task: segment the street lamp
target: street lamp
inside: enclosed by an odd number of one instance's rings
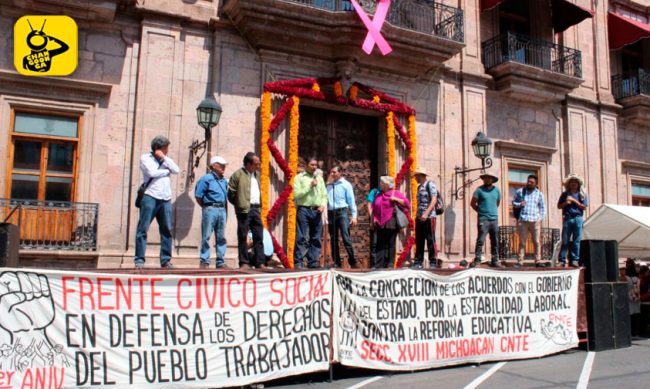
[[[211,95],[202,100],[196,109],[197,115],[197,122],[204,130],[204,140],[200,142],[194,139],[190,147],[190,160],[195,159],[194,168],[198,167],[201,158],[206,151],[207,147],[210,144],[208,142],[211,138],[211,129],[218,124],[222,111],[222,107]],[[193,183],[194,177],[193,168],[189,178]],[[198,156],[197,154],[200,149],[203,149],[202,153]]]
[[[205,98],[199,105],[196,110],[197,110],[197,121],[200,126],[205,129],[205,140],[209,139],[211,135],[211,129],[218,124],[222,112],[222,108],[218,102],[214,98],[210,96]]]
[[[466,177],[468,173],[479,170],[483,173],[486,168],[490,168],[492,165],[492,159],[490,158],[493,141],[482,132],[478,132],[475,138],[472,140],[471,145],[475,156],[481,160],[481,167],[470,169],[464,166],[460,167],[456,165],[455,171],[453,196],[458,200],[463,198],[465,194],[465,188],[467,187],[480,178],[472,179],[467,179]],[[462,175],[461,184],[459,187],[459,176]]]

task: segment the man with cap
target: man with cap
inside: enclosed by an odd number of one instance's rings
[[[436,218],[435,206],[437,202],[438,194],[438,190],[436,186],[432,181],[428,180],[428,176],[425,168],[418,168],[415,172],[415,178],[418,183],[417,194],[417,209],[415,225],[416,241],[416,246],[415,261],[412,268],[419,269],[423,269],[424,251],[424,246],[426,242],[428,252],[429,266],[433,268],[437,267],[437,251],[435,238]]]
[[[489,234],[491,246],[491,261],[490,266],[495,267],[502,267],[499,261],[498,252],[498,208],[500,204],[501,194],[498,188],[493,184],[498,182],[498,178],[493,172],[484,172],[480,177],[483,181],[483,185],[476,189],[472,197],[470,205],[478,213],[478,222],[477,226],[478,234],[475,249],[475,257],[473,266],[478,266],[481,262],[482,253],[486,235]]]
[[[211,171],[200,178],[195,187],[195,198],[197,202],[202,209],[202,221],[201,225],[202,237],[200,249],[200,268],[208,268],[210,264],[210,241],[213,231],[215,236],[216,260],[216,268],[225,268],[224,258],[226,250],[226,243],[225,232],[227,217],[227,200],[228,180],[224,177],[227,161],[223,158],[219,156],[213,156],[210,161],[210,167]]]
[[[567,250],[569,253],[569,266],[578,268],[580,259],[580,243],[582,235],[584,210],[588,207],[589,203],[588,198],[583,189],[584,183],[581,177],[575,174],[571,174],[565,178],[563,184],[566,190],[561,194],[557,205],[558,209],[562,209],[563,219],[562,238],[561,249],[559,255],[559,261],[562,267],[566,267]]]
[[[161,240],[160,247],[160,262],[161,268],[168,269],[173,267],[171,263],[172,247],[172,208],[171,201],[172,195],[170,174],[177,174],[180,170],[173,160],[167,155],[170,142],[165,136],[155,136],[151,142],[151,152],[142,155],[140,159],[140,168],[146,188],[140,207],[140,213],[136,233],[136,242],[134,262],[136,268],[140,269],[144,267],[148,230],[154,217],[157,221]]]

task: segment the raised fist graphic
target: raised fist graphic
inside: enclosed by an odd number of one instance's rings
[[[0,327],[9,333],[11,344],[17,343],[15,337],[22,337],[21,333],[32,333],[32,339],[38,338],[47,342],[47,346],[52,347],[44,330],[53,322],[55,314],[54,304],[49,282],[46,276],[32,272],[16,271],[5,271],[0,274],[0,319]]]

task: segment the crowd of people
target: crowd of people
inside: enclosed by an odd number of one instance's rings
[[[620,276],[621,280],[628,283],[629,301],[629,306],[631,322],[631,332],[632,336],[648,336],[648,312],[642,312],[642,303],[650,303],[650,273],[648,265],[644,262],[637,262],[631,258],[626,261],[626,267],[622,269]]]
[[[228,162],[218,155],[209,160],[210,171],[197,181],[194,192],[196,202],[202,208],[201,241],[199,251],[200,267],[207,268],[211,262],[210,243],[214,235],[217,268],[225,268],[226,238],[225,233],[228,203],[234,207],[237,223],[238,260],[240,269],[266,268],[273,246],[261,219],[260,159],[254,152],[247,152],[243,159],[243,166],[233,172],[229,179],[224,176]],[[294,257],[295,267],[319,268],[324,225],[328,225],[333,263],[337,268],[343,266],[338,243],[341,236],[351,268],[359,268],[349,229],[358,223],[358,209],[352,185],[342,175],[340,166],[331,166],[326,178],[318,166],[318,159],[306,158],[304,171],[295,176],[292,188],[297,209]],[[148,230],[153,220],[157,220],[161,238],[160,251],[161,268],[171,268],[172,238],[171,176],[181,170],[168,155],[169,139],[157,135],[151,142],[151,152],[142,155],[139,162],[143,180],[136,203],[140,210],[136,234],[135,267],[144,267]],[[407,228],[412,206],[407,196],[396,188],[393,176],[384,175],[379,178],[379,187],[369,190],[366,207],[370,220],[371,248],[371,268],[393,268],[396,253],[396,242],[399,231]],[[425,244],[427,249],[429,266],[433,268],[440,266],[435,235],[437,216],[444,212],[443,199],[435,183],[430,179],[426,170],[420,168],[413,172],[418,185],[415,223],[416,249],[412,268],[423,269]],[[468,266],[477,266],[484,261],[482,253],[488,234],[491,242],[491,267],[500,267],[498,234],[501,193],[495,184],[499,179],[494,172],[483,172],[480,177],[484,183],[474,191],[470,205],[477,214],[477,235],[474,260]],[[560,266],[580,267],[580,246],[584,210],[589,206],[583,180],[573,173],[564,180],[565,189],[556,204],[563,214],[562,242],[559,258]],[[534,247],[535,266],[542,267],[551,264],[542,260],[540,242],[541,224],[547,214],[544,196],[538,187],[538,176],[529,175],[526,186],[516,191],[512,203],[520,238],[518,259],[515,267],[523,266],[526,242],[530,234]]]

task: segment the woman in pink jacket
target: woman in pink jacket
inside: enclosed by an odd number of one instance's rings
[[[395,206],[399,207],[407,215],[410,211],[410,202],[404,194],[394,188],[394,179],[389,176],[382,176],[380,179],[380,187],[381,193],[377,195],[373,203],[373,221],[377,234],[376,261],[373,265],[373,268],[392,268],[394,263],[396,239],[398,233],[400,229],[397,223],[395,213]]]

